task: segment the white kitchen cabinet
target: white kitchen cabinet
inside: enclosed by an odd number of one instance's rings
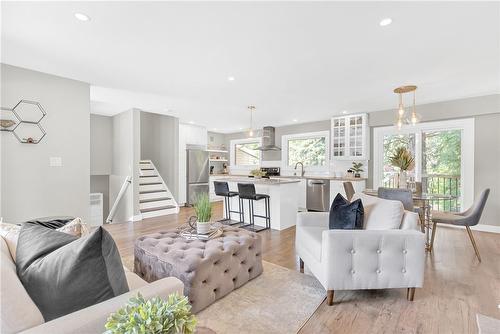
[[[300,179],[298,186],[299,187],[298,200],[298,206],[299,210],[305,210],[306,208],[306,194],[307,190],[306,186],[307,182],[306,179]]]
[[[331,118],[331,156],[332,160],[367,160],[369,155],[367,114],[358,114]]]

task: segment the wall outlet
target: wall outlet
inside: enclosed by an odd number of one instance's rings
[[[62,158],[60,157],[50,157],[49,160],[49,166],[52,167],[62,167]]]

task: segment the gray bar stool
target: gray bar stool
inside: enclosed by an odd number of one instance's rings
[[[241,205],[241,201],[239,201],[239,211],[231,210],[230,202],[232,197],[238,196],[238,192],[233,191],[229,191],[228,182],[214,181],[214,189],[216,195],[224,197],[225,204],[225,208],[224,219],[217,221],[226,225],[234,225],[239,224],[243,222],[242,215]],[[231,213],[239,213],[239,221],[231,220]]]
[[[250,183],[238,183],[238,190],[239,194],[240,204],[243,220],[244,220],[244,199],[248,200],[249,204],[249,212],[250,222],[249,224],[245,224],[239,227],[255,232],[259,232],[263,230],[270,229],[270,196],[266,194],[257,194],[255,189],[255,185]],[[254,212],[254,201],[258,201],[263,199],[265,203],[265,215],[256,215]],[[255,217],[264,218],[266,221],[266,227],[255,227]]]

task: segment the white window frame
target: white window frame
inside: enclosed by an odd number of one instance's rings
[[[312,132],[295,134],[285,135],[282,136],[282,144],[281,146],[282,150],[281,159],[282,157],[281,170],[284,171],[293,171],[294,167],[288,165],[288,141],[296,139],[304,139],[325,137],[325,166],[304,166],[304,171],[317,172],[328,172],[330,164],[330,131],[318,131],[316,132]]]
[[[254,169],[257,167],[259,167],[262,161],[262,151],[259,158],[259,163],[256,165],[236,165],[236,160],[235,149],[236,145],[241,144],[256,142],[258,142],[260,147],[262,144],[262,139],[263,138],[259,137],[252,138],[254,137],[250,138],[230,140],[230,164],[231,168],[236,169],[240,169],[249,170]]]
[[[461,119],[420,123],[414,126],[404,126],[400,131],[394,126],[378,127],[373,129],[373,136],[374,140],[373,151],[373,183],[374,189],[382,185],[383,155],[383,144],[384,136],[388,135],[416,133],[416,161],[421,162],[421,158],[422,138],[421,133],[425,131],[434,131],[461,130],[461,154],[462,158],[461,165],[461,191],[463,207],[470,207],[474,199],[474,119],[472,118]],[[420,162],[415,165],[415,177],[417,181],[421,181],[422,171]]]

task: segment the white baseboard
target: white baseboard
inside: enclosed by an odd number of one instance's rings
[[[475,231],[494,233],[500,233],[500,226],[489,225],[483,224],[479,224],[475,226],[472,226],[471,229]],[[461,229],[465,229],[465,227],[461,226],[452,225],[448,224],[444,224],[441,226],[446,226],[448,227]]]
[[[142,214],[137,214],[139,215],[135,215],[131,217],[130,221],[136,222],[137,221],[141,221],[142,219]]]

